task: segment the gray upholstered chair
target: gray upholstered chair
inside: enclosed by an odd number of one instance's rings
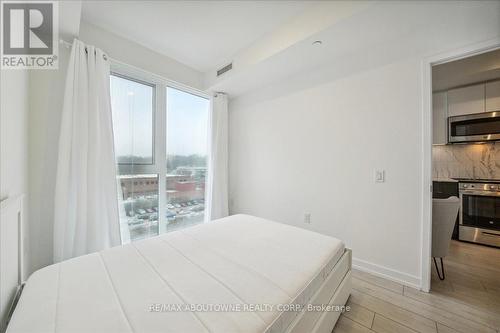
[[[446,279],[445,278],[443,259],[448,253],[452,234],[457,216],[460,202],[459,198],[453,196],[446,199],[433,199],[432,216],[432,255],[438,276],[442,280]],[[441,274],[439,271],[436,258],[440,258],[441,262]]]

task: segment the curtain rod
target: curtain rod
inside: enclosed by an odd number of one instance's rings
[[[194,88],[186,84],[182,83],[166,78],[161,75],[157,74],[131,64],[118,60],[107,55],[105,55],[112,65],[116,66],[120,68],[125,68],[142,73],[146,73],[147,75],[152,77],[168,85],[178,89],[189,91],[195,94],[205,98],[209,98],[212,94],[207,91],[202,90],[198,88]],[[69,49],[72,47],[72,43],[68,42],[64,39],[60,39],[59,42],[67,48]]]
[[[109,60],[111,62],[115,64],[129,66],[128,64],[111,57],[106,54],[103,55],[106,57],[105,60]],[[58,41],[66,47],[66,48],[71,49],[72,45],[73,44],[63,39],[61,39]]]
[[[72,45],[73,44],[62,39],[59,40],[60,44],[63,44],[66,48],[71,49]],[[108,59],[112,60],[105,54],[103,54],[103,59],[107,61]],[[86,45],[85,47],[85,51],[88,55],[88,50]]]

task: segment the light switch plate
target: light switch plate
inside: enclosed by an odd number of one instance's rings
[[[380,183],[386,182],[385,181],[385,170],[375,170],[375,182]]]

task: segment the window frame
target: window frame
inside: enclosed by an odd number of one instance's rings
[[[153,113],[152,117],[153,121],[153,164],[143,164],[117,163],[117,175],[152,174],[156,174],[158,178],[158,234],[166,233],[166,217],[162,210],[167,207],[166,179],[167,169],[167,144],[166,140],[167,120],[167,88],[173,88],[206,99],[212,104],[212,96],[208,93],[192,87],[167,79],[155,74],[127,64],[111,61],[111,67],[110,74],[153,87]],[[211,147],[210,134],[207,138],[207,157],[209,157]],[[206,177],[206,189],[210,188],[208,182],[211,177]],[[209,114],[209,120],[207,125],[210,133],[211,116]],[[207,205],[205,205],[205,223],[207,220]],[[210,173],[210,164],[207,160],[207,172]]]

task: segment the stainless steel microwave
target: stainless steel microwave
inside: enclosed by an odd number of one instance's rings
[[[479,142],[500,140],[500,111],[495,112],[489,112],[474,114],[459,116],[448,117],[448,142],[451,143]]]

